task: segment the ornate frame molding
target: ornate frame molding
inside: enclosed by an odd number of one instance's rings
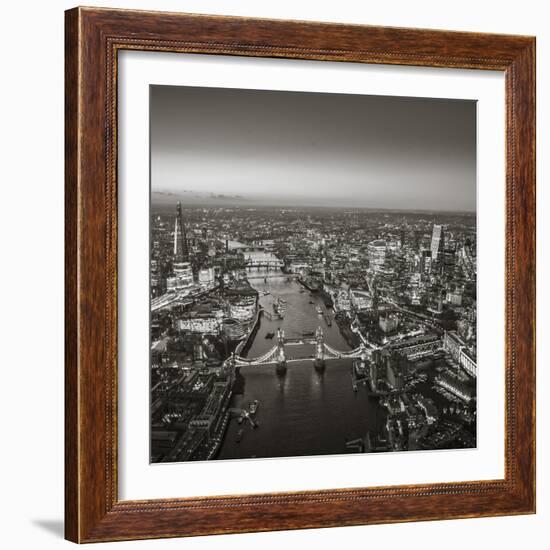
[[[66,538],[76,542],[88,542],[223,533],[533,513],[535,506],[535,39],[528,37],[347,25],[88,8],[76,8],[66,12],[66,399]],[[506,474],[504,479],[457,483],[349,489],[143,501],[118,501],[117,480],[117,53],[124,49],[209,54],[291,58],[504,71],[506,83],[506,333]]]

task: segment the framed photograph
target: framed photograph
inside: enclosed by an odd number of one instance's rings
[[[535,41],[533,37],[88,8],[66,11],[66,537],[75,543],[535,513]]]

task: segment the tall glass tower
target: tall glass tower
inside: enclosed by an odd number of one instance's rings
[[[431,246],[431,252],[432,262],[436,262],[441,259],[444,251],[444,232],[442,226],[434,223],[433,228]]]
[[[174,231],[174,257],[177,262],[189,262],[189,254],[186,230],[183,220],[182,214],[181,203],[177,202],[177,210]]]

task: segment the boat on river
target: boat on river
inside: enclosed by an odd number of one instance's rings
[[[285,307],[284,306],[285,302],[279,298],[278,298],[274,301],[273,306],[273,310],[275,314],[279,319],[283,319],[285,311]]]

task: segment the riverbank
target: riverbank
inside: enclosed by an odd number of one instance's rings
[[[288,359],[295,359],[288,365],[285,375],[278,375],[275,364],[242,366],[238,368],[230,408],[246,408],[250,402],[257,400],[262,404],[258,412],[259,428],[245,431],[244,437],[238,433],[242,428],[235,419],[230,420],[217,459],[233,458],[323,455],[349,452],[345,442],[365,437],[367,430],[377,430],[378,401],[369,397],[365,387],[360,387],[358,392],[353,391],[351,375],[352,359],[334,359],[329,362],[322,373],[315,369],[313,359],[315,352],[314,344],[290,344],[284,348]],[[322,298],[318,292],[303,292],[304,285],[295,280],[280,279],[254,281],[253,286],[259,293],[262,307],[269,312],[274,300],[281,299],[285,310],[283,319],[272,319],[262,314],[255,331],[247,340],[247,356],[256,357],[267,352],[274,344],[269,334],[281,329],[288,340],[299,338],[306,332],[314,333],[321,325],[325,342],[334,349],[346,351],[354,347],[354,335],[347,326],[332,322],[329,327],[318,312],[318,308],[325,309]]]
[[[322,374],[316,370],[311,360],[295,361],[290,364],[284,377],[277,376],[275,364],[261,367],[253,366],[240,367],[246,383],[242,396],[234,394],[230,407],[243,409],[257,399],[261,404],[257,413],[259,428],[245,431],[244,438],[237,435],[242,426],[233,417],[229,423],[217,459],[260,458],[341,454],[350,452],[346,442],[364,437],[370,431],[377,434],[379,417],[378,400],[369,396],[365,388],[353,391],[350,375],[352,359],[331,360]]]
[[[237,346],[235,350],[235,355],[243,357],[246,357],[251,346],[260,327],[261,323],[261,318],[264,312],[263,308],[260,307],[257,312],[254,323],[246,338],[240,342]]]
[[[361,339],[356,333],[351,330],[351,326],[349,320],[345,315],[341,314],[335,315],[335,320],[339,328],[342,335],[350,347],[354,349],[361,345]]]

